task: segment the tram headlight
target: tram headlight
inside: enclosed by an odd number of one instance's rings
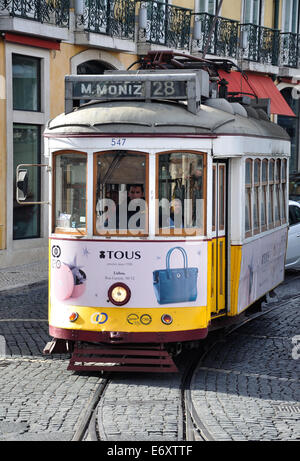
[[[72,312],[69,316],[69,320],[70,322],[74,322],[78,319],[78,315],[79,316],[77,312]]]
[[[161,320],[164,324],[169,325],[173,322],[173,319],[171,315],[167,314],[163,314],[161,318]]]
[[[126,284],[120,283],[115,283],[110,287],[108,291],[108,295],[109,301],[113,303],[115,305],[120,306],[125,304],[129,301],[131,296],[131,292],[129,288]]]

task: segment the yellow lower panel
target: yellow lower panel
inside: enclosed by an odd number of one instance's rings
[[[230,309],[228,309],[228,315],[233,316],[237,315],[238,305],[239,284],[240,276],[241,265],[242,253],[242,246],[231,246],[231,265],[230,288]]]
[[[65,306],[59,305],[50,309],[49,322],[51,326],[60,328],[84,330],[95,331],[114,331],[137,332],[167,332],[207,328],[207,307],[162,308],[147,309],[113,308],[101,308],[66,305]],[[163,314],[168,314],[172,316],[173,321],[169,326],[162,323],[161,318]],[[69,322],[69,317],[72,312],[78,312],[78,319],[74,322]]]

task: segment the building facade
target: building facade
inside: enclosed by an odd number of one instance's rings
[[[260,76],[269,76],[294,112],[273,110],[272,118],[286,128],[292,138],[292,154],[289,171],[300,171],[299,124],[299,89],[300,77],[299,0],[171,0],[163,2],[156,0],[41,0],[33,2],[26,0],[0,0],[0,192],[2,198],[0,208],[0,268],[48,257],[48,206],[40,204],[21,206],[17,203],[15,193],[15,169],[18,164],[45,164],[43,149],[43,131],[47,121],[64,111],[64,76],[68,74],[101,74],[107,69],[126,69],[149,51],[170,49],[180,52],[215,58],[229,59],[250,78]],[[48,190],[48,175],[45,167],[34,168],[31,176],[30,192],[32,201],[39,202],[47,200]],[[216,14],[218,19],[213,23]]]

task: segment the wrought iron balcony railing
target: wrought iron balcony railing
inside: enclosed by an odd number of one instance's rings
[[[43,23],[53,24],[60,27],[69,27],[69,0],[4,0],[0,0],[0,11],[6,10],[12,16],[32,20]]]
[[[239,22],[228,18],[218,17],[216,21],[215,30],[211,38],[207,53],[219,56],[237,58]],[[203,51],[207,44],[206,41],[209,35],[209,32],[215,16],[207,13],[198,13],[194,15],[195,26],[197,22],[199,22],[198,29],[199,37],[193,40],[193,49],[199,49],[199,51]]]
[[[287,67],[296,68],[300,67],[300,35],[295,33],[280,33],[280,65]]]
[[[252,61],[264,64],[270,64],[276,66],[279,64],[280,35],[279,30],[272,29],[252,24],[241,24],[240,29],[243,36],[243,41],[246,47],[242,49],[242,58],[246,60]]]
[[[83,16],[79,19],[79,23],[83,25],[85,30],[96,33],[110,35],[108,36],[133,40],[135,35],[135,0],[85,0]]]
[[[190,39],[191,17],[192,10],[174,5],[170,5],[159,1],[151,0],[138,0],[139,8],[141,5],[146,6],[147,12],[147,26],[145,32],[146,41],[150,43],[162,45],[176,49],[184,49],[189,50],[190,46]]]

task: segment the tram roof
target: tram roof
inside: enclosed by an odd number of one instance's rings
[[[45,135],[63,134],[69,136],[76,134],[103,134],[108,133],[121,134],[154,134],[229,135],[240,135],[261,136],[286,140],[290,139],[286,131],[278,125],[269,121],[265,113],[261,110],[256,110],[251,107],[248,108],[237,103],[233,104],[221,99],[208,99],[205,104],[201,104],[200,108],[196,114],[187,110],[186,104],[166,101],[154,102],[133,101],[91,102],[80,107],[67,114],[62,114],[49,121],[45,130]]]

